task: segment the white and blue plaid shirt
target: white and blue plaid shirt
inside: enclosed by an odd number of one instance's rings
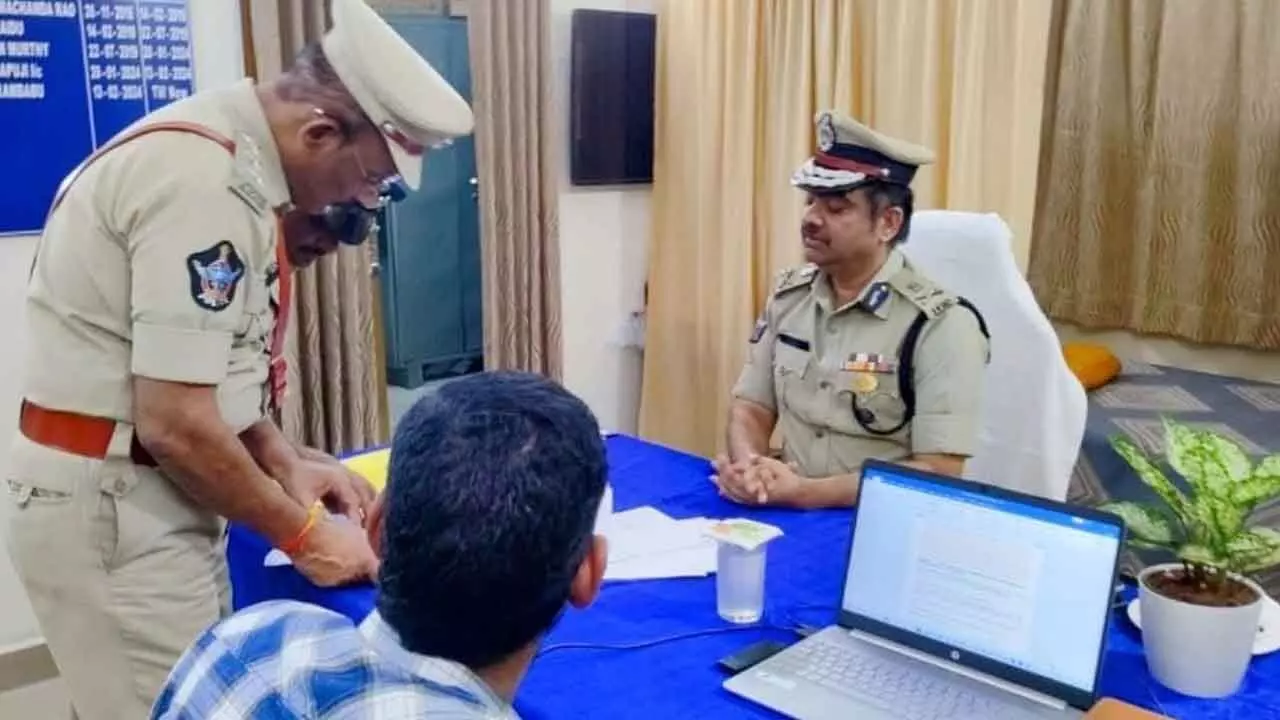
[[[462,664],[415,654],[403,649],[395,631],[374,612],[358,627],[347,617],[316,606],[290,601],[273,601],[252,606],[211,627],[196,640],[173,669],[152,710],[152,720],[227,720],[238,719],[393,720],[416,718],[491,718],[495,720],[518,720],[514,711]]]

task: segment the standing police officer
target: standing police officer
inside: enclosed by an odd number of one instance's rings
[[[463,98],[361,0],[333,0],[333,29],[275,82],[197,94],[140,120],[79,167],[60,187],[33,264],[27,300],[29,339],[19,433],[14,442],[8,480],[13,505],[10,550],[79,718],[109,720],[145,717],[174,660],[227,608],[226,566],[221,543],[225,519],[247,524],[289,554],[299,570],[320,585],[373,577],[377,562],[358,523],[373,493],[324,452],[291,446],[271,419],[284,390],[283,343],[293,267],[304,266],[342,242],[363,242],[380,203],[418,185],[425,148],[471,130],[472,115]],[[354,522],[330,519],[319,500]]]
[[[988,345],[985,326],[977,310],[919,273],[897,248],[908,236],[913,204],[911,182],[918,167],[934,160],[931,151],[879,134],[846,116],[825,112],[817,117],[818,151],[794,175],[791,183],[809,193],[801,230],[806,266],[782,272],[750,337],[748,360],[733,391],[727,434],[729,456],[717,457],[715,480],[725,496],[743,503],[814,507],[849,506],[856,501],[859,468],[867,457],[895,461],[958,476],[975,446]],[[782,459],[770,458],[769,443],[776,426],[782,436]]]

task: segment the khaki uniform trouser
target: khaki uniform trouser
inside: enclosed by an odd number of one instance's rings
[[[8,472],[9,552],[29,597],[42,632],[69,693],[76,717],[85,720],[145,720],[172,667],[200,632],[229,612],[230,596],[224,552],[223,520],[192,503],[175,484],[153,469],[135,465],[126,457],[90,459],[36,445],[18,433],[13,444]]]

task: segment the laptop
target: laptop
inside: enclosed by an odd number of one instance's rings
[[[996,720],[1032,718],[1080,718],[1095,701],[1125,525],[1114,515],[884,462],[868,461],[863,467],[837,622],[723,683],[729,691],[798,720]]]

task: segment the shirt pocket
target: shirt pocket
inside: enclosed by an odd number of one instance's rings
[[[805,384],[809,371],[810,353],[778,341],[774,350],[774,363],[773,370],[775,386],[780,409],[785,406],[793,411],[804,411],[807,397],[805,390]]]
[[[841,371],[840,380],[844,395],[848,400],[849,411],[853,414],[853,420],[862,432],[877,435],[894,435],[906,428],[899,428],[906,415],[906,404],[898,385],[898,372],[863,371]]]

